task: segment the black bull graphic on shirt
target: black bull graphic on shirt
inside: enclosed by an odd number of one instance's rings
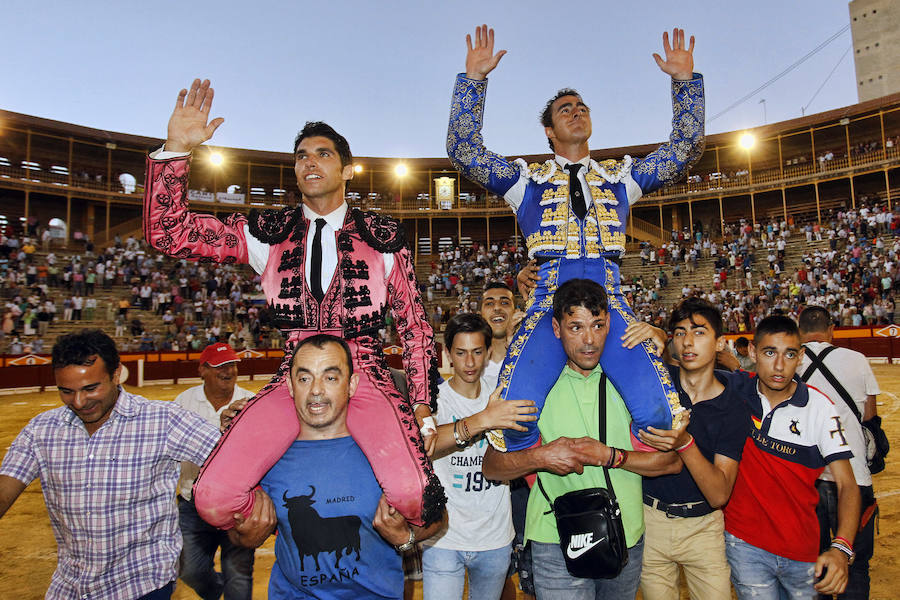
[[[287,498],[286,490],[283,495],[284,505],[288,510],[288,519],[295,544],[297,548],[300,561],[300,569],[304,570],[304,556],[310,555],[315,561],[316,571],[320,570],[318,554],[335,552],[335,568],[339,570],[341,558],[345,551],[348,557],[355,550],[357,562],[360,558],[360,533],[361,519],[355,515],[322,518],[313,507],[315,488],[310,485],[311,494]]]

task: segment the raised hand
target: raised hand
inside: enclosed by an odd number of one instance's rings
[[[517,275],[517,281],[519,289],[523,297],[527,300],[533,289],[535,289],[540,278],[538,274],[539,271],[536,260],[532,259],[521,269]]]
[[[689,41],[689,47],[685,49],[685,34],[683,29],[674,28],[672,34],[672,43],[670,47],[668,32],[663,32],[663,42],[666,59],[664,61],[659,54],[654,53],[653,57],[661,70],[675,79],[682,80],[690,80],[693,76],[693,58],[692,54],[695,41],[692,35]]]
[[[668,338],[666,332],[647,323],[642,321],[637,321],[628,325],[625,330],[625,334],[621,338],[623,342],[622,346],[629,349],[633,348],[645,341],[649,341],[653,343],[658,356],[662,355],[668,342]]]
[[[496,67],[502,57],[506,54],[506,50],[501,50],[494,55],[494,31],[485,24],[476,28],[474,46],[471,35],[467,34],[466,38],[468,49],[466,60],[466,76],[471,79],[482,80]]]
[[[208,121],[214,90],[210,86],[210,81],[195,79],[192,84],[190,90],[183,89],[179,92],[173,112],[168,124],[167,139],[164,150],[176,152],[187,152],[211,138],[215,130],[224,122],[224,118],[218,118]]]
[[[665,451],[676,450],[681,447],[690,442],[692,436],[686,430],[690,420],[690,411],[685,411],[682,418],[681,425],[675,429],[669,430],[663,430],[651,426],[644,430],[638,431],[638,436],[642,442],[657,450],[665,452]]]
[[[532,400],[507,400],[489,403],[479,416],[485,429],[511,429],[524,432],[528,429],[519,423],[532,422],[538,419],[536,406]]]
[[[223,432],[229,427],[232,421],[248,402],[247,398],[241,399],[232,402],[220,415],[220,431]],[[170,150],[167,143],[167,150]]]

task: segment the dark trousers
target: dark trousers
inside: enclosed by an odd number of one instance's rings
[[[137,600],[169,600],[174,592],[174,582],[171,582],[163,587],[142,596]]]
[[[184,543],[180,561],[180,578],[205,600],[218,600],[224,594],[225,600],[250,600],[252,593],[252,576],[254,560],[254,549],[241,547],[231,543],[226,532],[218,529],[203,521],[197,512],[193,502],[178,498],[179,522]],[[222,567],[222,574],[214,571],[214,557],[218,548],[221,548],[220,560]]]
[[[875,523],[879,513],[872,486],[859,486],[862,504],[862,517],[858,533],[853,541],[853,548],[856,554],[855,562],[849,567],[849,577],[845,592],[837,597],[841,600],[867,600],[869,596],[870,581],[869,572],[869,562],[873,555]],[[837,518],[838,496],[836,483],[827,481],[817,480],[815,485],[819,493],[819,500],[816,511],[820,527],[820,552],[828,549],[837,530]],[[830,600],[831,596],[819,595],[820,600]]]

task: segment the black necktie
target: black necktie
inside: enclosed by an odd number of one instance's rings
[[[569,171],[569,195],[570,205],[573,211],[580,220],[584,219],[587,211],[581,184],[578,178],[578,174],[582,166],[580,163],[570,163],[564,168]]]
[[[324,292],[322,288],[322,245],[321,241],[323,228],[326,223],[325,219],[319,218],[315,221],[316,226],[311,253],[311,264],[310,285],[312,293],[318,302],[321,302],[324,297]]]

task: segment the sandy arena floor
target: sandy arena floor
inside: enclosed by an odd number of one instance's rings
[[[37,600],[43,597],[56,564],[56,546],[41,494],[39,483],[35,482],[29,486],[0,522],[0,600]],[[874,369],[883,392],[879,397],[879,412],[883,417],[885,427],[894,449],[886,471],[876,476],[874,485],[881,509],[880,532],[877,536],[875,554],[871,568],[871,599],[886,600],[900,597],[894,579],[900,575],[897,556],[900,552],[900,518],[900,413],[900,366],[876,365]],[[54,392],[0,395],[0,454],[4,454],[14,437],[35,414],[60,405],[58,395]],[[274,560],[274,537],[256,551],[254,598],[265,599],[269,571]],[[143,395],[156,399],[170,400],[191,385],[149,385],[140,390]],[[198,597],[184,584],[178,586],[173,599],[186,600]],[[265,381],[239,382],[242,387],[255,391],[264,385]],[[414,597],[421,598],[421,585],[417,584]]]

